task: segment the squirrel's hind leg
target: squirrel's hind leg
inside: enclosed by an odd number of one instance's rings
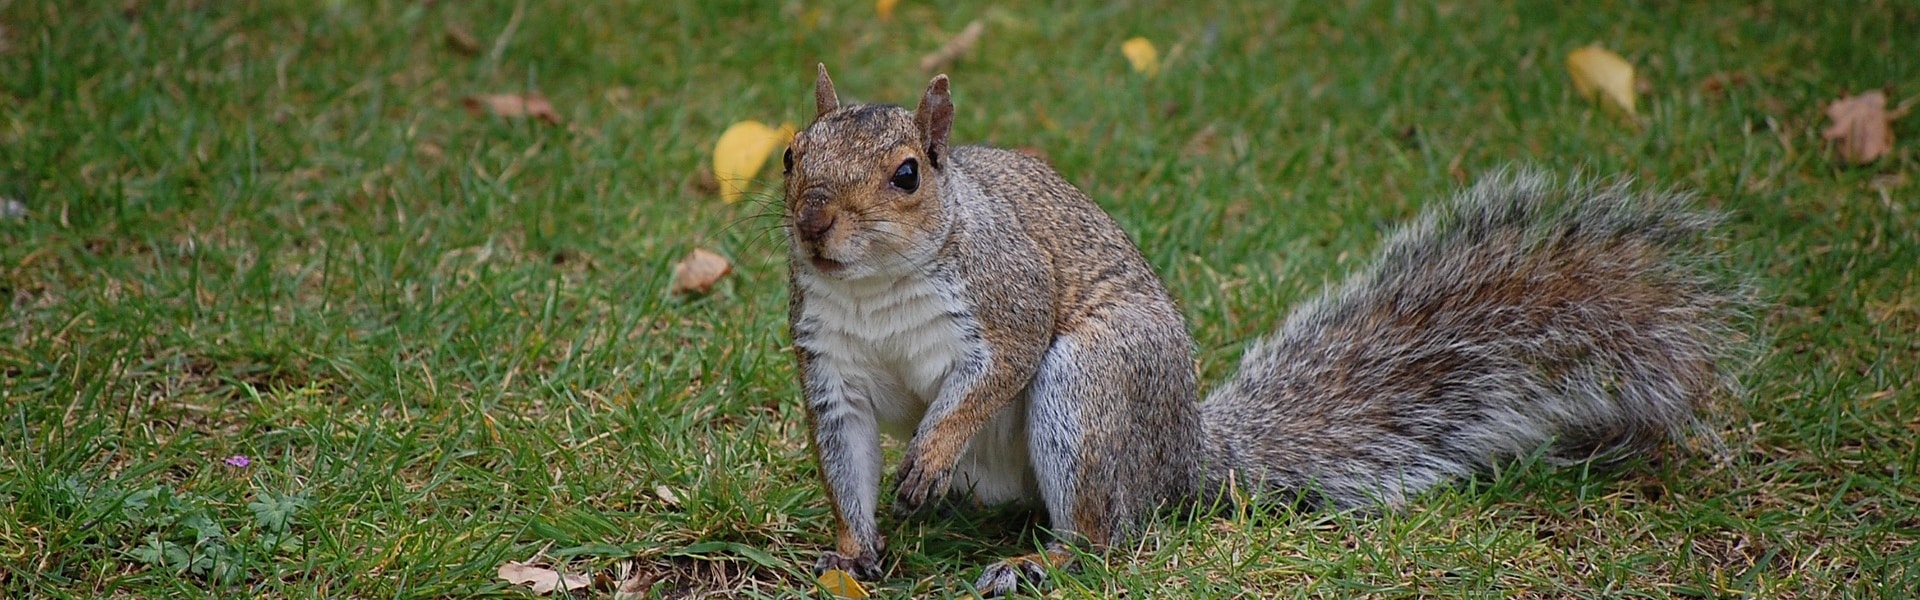
[[[1194,384],[1184,335],[1165,335],[1134,325],[1060,335],[1049,348],[1029,388],[1027,445],[1054,541],[1047,544],[1045,552],[1014,557],[987,566],[974,587],[986,597],[1016,592],[1023,581],[1037,585],[1050,570],[1071,568],[1075,556],[1072,544],[1098,553],[1136,531],[1164,503],[1180,500],[1191,492],[1197,480],[1198,437],[1182,433],[1198,431],[1198,416],[1192,401]],[[1154,436],[1111,435],[1126,432],[1165,432]],[[1141,356],[1182,358],[1175,360],[1140,360]]]

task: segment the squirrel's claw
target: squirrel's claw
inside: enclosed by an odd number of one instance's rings
[[[932,468],[925,461],[917,460],[910,454],[896,475],[897,484],[893,512],[897,518],[903,518],[919,512],[935,500],[944,496],[950,487],[952,467]]]
[[[997,597],[1009,595],[1018,591],[1023,582],[1033,587],[1043,584],[1048,577],[1046,567],[1039,562],[1023,557],[1017,557],[987,565],[973,586],[982,597]]]
[[[843,571],[862,581],[874,581],[880,579],[882,574],[877,554],[865,554],[857,556],[849,556],[836,551],[826,551],[820,557],[813,568],[813,572],[816,576],[832,570]]]

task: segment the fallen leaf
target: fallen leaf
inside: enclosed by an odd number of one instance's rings
[[[839,598],[859,599],[868,598],[869,594],[860,583],[843,570],[831,569],[822,573],[817,580],[822,589]]]
[[[460,55],[471,57],[479,54],[482,48],[477,38],[467,29],[463,25],[451,24],[446,27],[443,38],[447,47]]]
[[[537,92],[523,94],[497,94],[470,96],[461,101],[469,113],[476,117],[489,114],[504,118],[535,118],[552,125],[560,124],[560,118],[547,98]]]
[[[635,568],[630,576],[620,581],[613,591],[612,596],[613,600],[638,600],[648,597],[653,585],[658,579],[658,574],[648,570]]]
[[[674,266],[674,280],[670,291],[676,294],[704,294],[710,291],[714,284],[731,272],[731,265],[724,257],[704,249],[696,248],[678,263]]]
[[[961,32],[950,39],[939,49],[922,57],[918,65],[923,71],[930,72],[941,70],[974,47],[984,32],[984,21],[975,18]]]
[[[1600,98],[1607,99],[1607,105],[1623,111],[1628,115],[1635,115],[1635,98],[1634,67],[1620,56],[1596,45],[1581,48],[1570,53],[1566,58],[1567,67],[1578,92],[1590,101]]]
[[[675,492],[670,488],[663,484],[654,486],[653,491],[664,503],[671,507],[678,507],[681,501]],[[696,253],[702,251],[696,250]]]
[[[1133,70],[1149,77],[1155,76],[1160,68],[1159,54],[1153,43],[1143,37],[1135,37],[1125,41],[1121,48],[1122,54],[1129,62]]]
[[[712,169],[713,175],[719,186],[722,199],[729,203],[737,201],[775,148],[788,143],[793,137],[795,130],[792,124],[783,124],[778,130],[757,121],[748,120],[735,123],[725,130],[715,144]]]
[[[563,574],[548,567],[514,561],[509,561],[499,566],[497,573],[500,578],[512,584],[529,586],[535,595],[546,595],[558,590],[570,591],[588,586],[591,582],[591,578],[578,574]]]
[[[1710,95],[1718,95],[1730,88],[1747,85],[1749,78],[1745,73],[1723,71],[1710,74],[1699,83],[1700,92]]]
[[[713,195],[718,193],[720,189],[718,182],[709,166],[700,166],[688,184],[692,190],[701,195]]]
[[[892,17],[899,0],[876,0],[875,5],[876,12],[879,18],[884,21],[890,21]]]
[[[1873,90],[1865,93],[1836,100],[1826,107],[1825,114],[1834,122],[1821,132],[1824,138],[1835,141],[1839,154],[1847,161],[1858,164],[1871,163],[1890,152],[1894,141],[1891,122],[1905,115],[1905,107],[1895,111],[1887,111],[1887,95],[1881,90]]]

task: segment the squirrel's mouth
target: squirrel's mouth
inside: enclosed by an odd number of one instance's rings
[[[809,258],[809,263],[816,269],[823,273],[832,274],[845,269],[846,265],[842,262],[826,258],[818,254],[815,254]]]

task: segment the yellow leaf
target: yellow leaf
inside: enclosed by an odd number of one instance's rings
[[[1569,72],[1578,92],[1591,101],[1599,97],[1605,98],[1609,105],[1631,115],[1635,114],[1635,98],[1634,67],[1621,56],[1595,45],[1581,48],[1570,53],[1566,60]]]
[[[820,586],[829,593],[839,598],[860,599],[869,597],[868,592],[849,574],[842,570],[834,569],[823,572],[817,580]]]
[[[875,9],[878,15],[881,20],[891,20],[896,6],[900,0],[876,0],[875,5]]]
[[[1160,67],[1158,52],[1152,42],[1143,37],[1134,37],[1124,42],[1121,49],[1122,53],[1130,63],[1133,69],[1149,77],[1155,76]]]
[[[723,200],[729,203],[737,201],[774,149],[790,141],[795,131],[793,124],[785,124],[776,129],[756,121],[748,120],[735,123],[722,133],[715,145],[712,170]]]

